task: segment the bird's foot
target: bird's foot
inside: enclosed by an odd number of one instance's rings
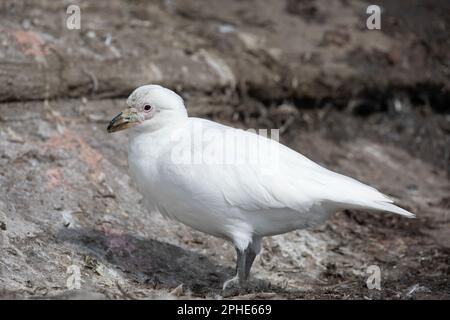
[[[238,276],[234,276],[234,277],[229,279],[224,282],[223,287],[223,291],[227,290],[228,289],[239,288],[239,280]]]
[[[230,289],[236,289],[240,290],[243,289],[247,289],[247,284],[249,283],[245,280],[240,279],[238,276],[234,276],[234,277],[224,282],[223,287],[223,291]]]

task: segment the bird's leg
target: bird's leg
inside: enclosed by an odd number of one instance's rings
[[[244,278],[246,282],[249,279],[250,273],[251,268],[253,263],[255,259],[257,254],[253,249],[252,247],[248,247],[245,251],[245,259]]]
[[[250,271],[253,263],[256,257],[259,253],[261,249],[261,238],[257,236],[253,236],[252,242],[248,246],[245,251],[246,258],[245,259],[245,277],[246,281],[247,281],[250,275]]]
[[[241,287],[245,286],[249,278],[251,268],[254,261],[256,257],[260,250],[261,244],[261,238],[254,238],[252,242],[248,246],[245,250],[241,251],[240,249],[236,248],[237,257],[236,268],[236,276],[226,281],[223,286],[223,290],[238,283]]]
[[[244,286],[247,280],[246,273],[246,266],[247,264],[246,257],[247,259],[246,250],[242,251],[236,248],[237,256],[236,274],[240,287]]]
[[[238,283],[241,286],[245,284],[245,272],[246,258],[245,251],[246,250],[242,251],[236,247],[237,258],[236,261],[236,275],[232,278],[226,281],[223,285],[223,290],[225,290],[229,287],[232,287]]]

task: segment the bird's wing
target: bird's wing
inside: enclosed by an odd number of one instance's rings
[[[165,174],[169,179],[176,180],[179,187],[199,201],[203,199],[210,199],[213,193],[217,197],[221,197],[231,206],[249,210],[288,208],[299,211],[307,210],[313,206],[324,203],[329,204],[329,208],[343,209],[348,208],[364,208],[389,211],[408,216],[413,214],[392,204],[392,200],[375,189],[353,179],[324,168],[298,153],[284,146],[273,140],[259,136],[253,133],[228,127],[207,120],[197,119],[192,123],[201,123],[203,130],[211,129],[212,134],[208,136],[209,141],[204,141],[202,150],[192,150],[196,155],[200,152],[208,157],[208,161],[204,159],[197,164],[167,166]],[[236,141],[235,145],[229,141]]]

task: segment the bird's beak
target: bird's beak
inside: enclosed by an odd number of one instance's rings
[[[127,108],[114,117],[110,122],[106,130],[110,133],[127,129],[132,127],[140,123],[143,119],[141,119],[141,115],[138,113],[136,109],[132,108]]]

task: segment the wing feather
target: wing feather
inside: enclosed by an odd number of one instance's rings
[[[224,199],[229,206],[253,211],[260,210],[288,208],[301,212],[319,204],[329,204],[329,208],[337,209],[354,208],[362,208],[393,212],[399,214],[411,217],[413,214],[392,204],[392,200],[375,189],[349,177],[336,173],[317,164],[295,151],[284,146],[273,140],[259,136],[253,133],[225,126],[203,119],[196,119],[193,123],[201,124],[204,130],[213,129],[220,133],[217,138],[213,137],[205,147],[214,146],[215,150],[220,150],[224,152],[210,152],[208,156],[210,164],[189,164],[171,167],[172,172],[167,174],[175,174],[185,192],[190,192],[191,196],[199,200],[216,197],[218,203]],[[258,154],[253,161],[245,161],[241,163],[224,163],[224,154],[234,153],[233,159],[239,158],[249,160],[248,147],[257,145]],[[230,137],[244,145],[229,148],[219,135]]]

